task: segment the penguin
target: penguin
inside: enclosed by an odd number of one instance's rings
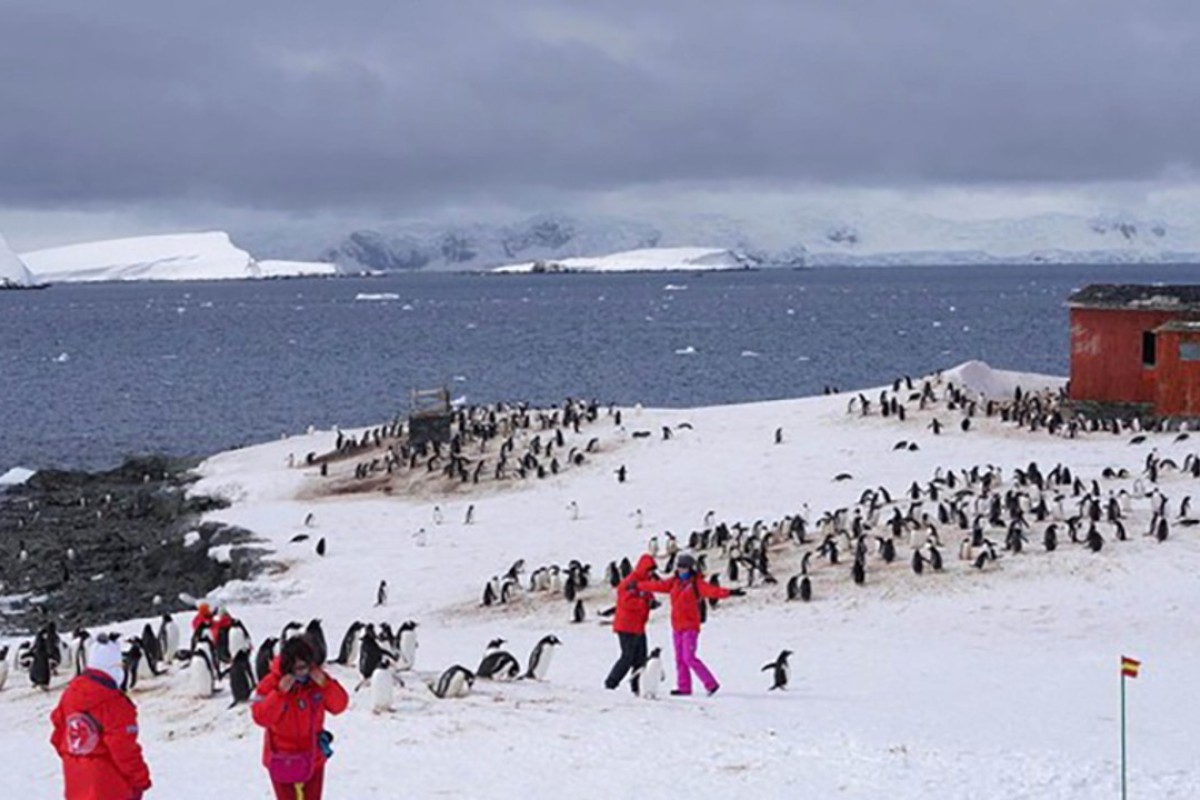
[[[191,650],[188,658],[187,683],[189,696],[199,699],[210,699],[215,692],[216,680],[213,661],[208,651],[204,647]]]
[[[494,648],[489,645],[489,650],[482,659],[476,674],[478,678],[497,681],[509,681],[514,680],[521,674],[520,665],[517,659],[509,652],[499,649],[499,643]],[[498,640],[501,644],[504,640]]]
[[[43,631],[37,634],[32,650],[32,658],[29,668],[29,676],[32,685],[44,691],[48,690],[51,678],[50,642],[47,634]]]
[[[776,428],[774,436],[774,445],[781,445],[783,442],[783,428]]]
[[[240,703],[249,702],[256,685],[255,677],[251,670],[249,649],[244,649],[239,651],[234,655],[232,664],[228,673],[232,701],[229,707],[231,709]]]
[[[439,505],[435,505],[432,512],[432,517],[434,525],[441,525],[444,520],[444,515]]]
[[[328,653],[327,641],[323,629],[321,619],[315,618],[310,621],[305,630],[305,636],[314,649],[314,661],[317,666],[321,666],[325,663]]]
[[[370,678],[370,693],[372,712],[376,714],[390,713],[393,709],[395,685],[398,679],[393,670],[393,663],[390,657],[385,657]]]
[[[147,662],[141,647],[140,640],[136,639],[130,640],[130,649],[123,653],[124,670],[121,691],[128,692],[136,688],[139,680],[149,677],[145,666]]]
[[[655,647],[650,652],[645,663],[635,675],[637,679],[637,695],[643,699],[657,699],[660,687],[665,679],[661,655],[661,648]]]
[[[346,666],[350,664],[356,642],[363,627],[363,623],[359,621],[355,621],[348,628],[343,638],[339,649],[338,656],[332,663]]]
[[[860,556],[856,556],[852,565],[852,579],[856,585],[865,585],[865,564],[864,559]]]
[[[388,585],[386,580],[381,580],[377,589],[375,607],[386,605],[388,597]]]
[[[178,627],[169,613],[163,613],[158,633],[159,649],[161,656],[161,660],[166,661],[174,658],[179,646],[179,632]]]
[[[265,679],[270,672],[271,664],[275,656],[275,646],[278,640],[273,637],[269,637],[259,647],[255,660],[255,676],[259,682]]]
[[[773,684],[769,690],[786,689],[790,675],[790,667],[788,661],[792,651],[786,649],[781,652],[776,660],[763,666],[761,671],[773,670]]]
[[[3,690],[8,677],[9,667],[8,660],[9,650],[9,646],[0,646],[0,690]]]
[[[554,647],[561,645],[561,641],[554,635],[547,635],[536,644],[530,655],[528,667],[524,678],[538,681],[545,680],[552,659]]]
[[[924,558],[920,550],[914,550],[911,562],[912,570],[918,575],[923,574],[924,562]]]
[[[416,653],[418,647],[417,634],[417,623],[409,620],[402,623],[398,631],[398,667],[403,670],[410,670],[414,668]]]
[[[88,669],[87,643],[90,638],[89,632],[83,629],[77,629],[73,635],[72,658],[76,677],[80,675]]]
[[[315,551],[318,556],[324,557],[326,554],[326,541],[325,537],[321,537],[318,541]]]
[[[460,698],[466,696],[470,691],[475,680],[475,675],[461,665],[454,665],[442,673],[432,688],[434,695],[442,699]]]
[[[380,668],[384,661],[385,655],[376,638],[372,628],[370,626],[362,638],[357,666],[364,683],[369,682],[376,671]]]
[[[473,504],[469,504],[466,510],[464,521],[464,525],[471,525],[474,523],[475,513],[475,507]]]
[[[572,617],[572,623],[580,623],[584,622],[586,615],[585,608],[582,599],[577,599],[574,605]]]
[[[231,659],[239,653],[244,651],[248,652],[252,651],[252,641],[248,632],[243,623],[239,620],[235,620],[228,630],[228,653]]]
[[[1053,552],[1057,547],[1057,525],[1051,524],[1045,529],[1043,536],[1043,543],[1044,549],[1048,552]]]
[[[934,571],[942,571],[943,567],[943,559],[939,550],[932,543],[928,545],[929,549],[929,555],[928,560]]]

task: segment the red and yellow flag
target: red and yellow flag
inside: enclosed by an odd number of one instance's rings
[[[1122,656],[1121,661],[1121,672],[1123,677],[1136,678],[1139,672],[1141,662],[1130,657]]]

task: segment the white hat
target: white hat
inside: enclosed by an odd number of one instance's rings
[[[113,679],[120,686],[124,681],[124,669],[123,658],[119,642],[115,641],[95,642],[92,646],[88,661],[88,668],[103,672]]]

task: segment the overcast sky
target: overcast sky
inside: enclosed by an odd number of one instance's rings
[[[648,192],[685,206],[691,190],[755,192],[944,188],[1008,193],[1087,190],[1087,186],[1166,182],[1191,185],[1200,159],[1200,4],[1192,0],[919,0],[567,1],[354,0],[348,3],[43,0],[0,0],[0,223],[13,243],[70,236],[87,224],[191,227],[212,218],[403,217],[472,210],[566,208]]]

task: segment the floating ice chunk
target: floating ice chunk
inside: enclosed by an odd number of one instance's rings
[[[53,362],[58,363],[65,363],[69,361],[69,353],[63,352],[57,356],[52,359]]]
[[[760,353],[752,350],[744,350],[740,353],[742,357],[751,358],[756,358],[760,357]]]
[[[355,301],[384,301],[399,300],[400,296],[394,293],[359,293],[354,297]]]
[[[688,289],[688,285],[684,285],[670,284],[670,283],[664,286],[664,291],[684,291]]]
[[[673,352],[677,355],[692,355],[697,353],[696,349],[690,345],[684,348],[677,349]]]

